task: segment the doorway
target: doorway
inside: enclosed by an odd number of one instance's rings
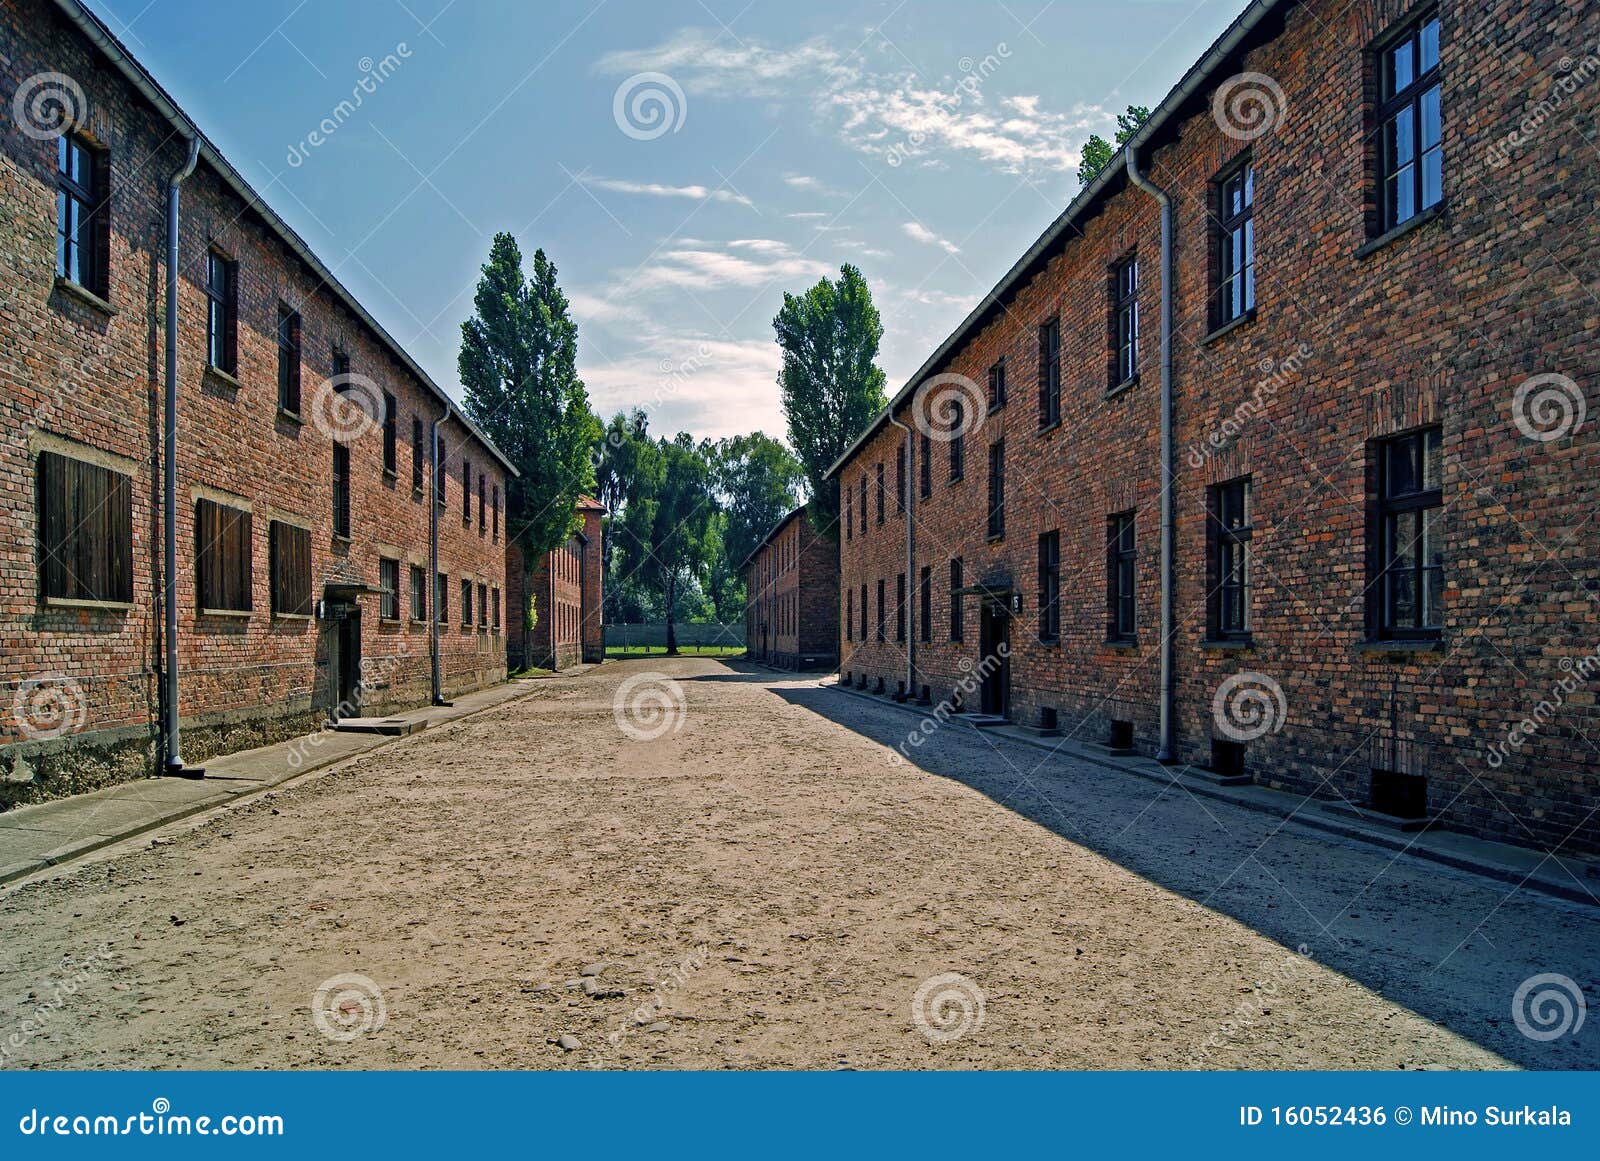
[[[344,718],[361,716],[361,635],[360,606],[354,602],[337,602],[329,600],[326,608],[329,666],[330,720],[335,723]]]
[[[1009,633],[1010,617],[1008,609],[995,601],[985,601],[982,606],[980,621],[980,709],[982,713],[1002,717],[1008,716],[1009,700]]]

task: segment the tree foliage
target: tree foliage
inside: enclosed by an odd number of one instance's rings
[[[1129,105],[1125,113],[1117,114],[1117,127],[1114,146],[1098,135],[1091,135],[1083,147],[1078,172],[1078,177],[1081,185],[1089,185],[1113,158],[1116,152],[1126,143],[1149,116],[1151,111],[1148,107]]]
[[[534,254],[532,278],[524,278],[522,253],[511,233],[496,234],[476,290],[474,316],[463,323],[458,365],[468,415],[517,468],[521,476],[508,482],[507,525],[529,564],[564,542],[575,524],[574,507],[580,496],[594,489],[592,453],[601,433],[576,370],[577,330],[553,265],[541,249]]]
[[[867,283],[857,267],[845,264],[836,281],[825,278],[799,296],[785,293],[783,304],[773,323],[783,358],[778,380],[791,446],[804,469],[814,503],[813,516],[820,530],[836,536],[838,501],[836,483],[823,478],[827,470],[885,405],[885,374],[875,363],[884,329]]]
[[[716,549],[716,510],[710,472],[705,459],[689,435],[680,433],[675,439],[641,443],[633,484],[618,530],[617,542],[627,574],[643,591],[659,598],[667,627],[667,652],[676,653],[674,625],[683,597],[706,582]]]

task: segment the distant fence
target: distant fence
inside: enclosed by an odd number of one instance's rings
[[[741,623],[729,624],[676,622],[674,626],[676,642],[679,646],[720,646],[732,649],[742,649],[745,645],[745,626]],[[665,623],[645,624],[606,624],[603,628],[606,646],[610,649],[620,649],[653,647],[660,648],[665,647],[667,628]]]

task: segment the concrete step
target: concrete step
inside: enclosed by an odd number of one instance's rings
[[[991,728],[1012,725],[1009,719],[998,715],[978,713],[965,713],[959,716],[961,720],[977,728]]]
[[[389,736],[406,736],[420,731],[426,727],[427,723],[425,719],[355,717],[342,719],[332,727],[338,732],[374,734]]]
[[[1320,809],[1327,813],[1402,832],[1422,831],[1436,825],[1437,820],[1430,818],[1403,818],[1340,801],[1320,803]]]

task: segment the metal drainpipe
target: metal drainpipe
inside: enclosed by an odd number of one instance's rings
[[[165,750],[163,765],[166,774],[203,778],[204,768],[185,769],[180,747],[177,585],[177,466],[178,328],[180,187],[196,167],[200,145],[199,137],[189,137],[185,164],[168,180],[167,197],[166,332],[163,453],[163,607],[165,642],[164,706]]]
[[[429,556],[431,580],[435,588],[430,620],[430,649],[432,704],[439,707],[449,704],[443,697],[439,637],[439,603],[442,598],[439,585],[438,544],[439,486],[440,475],[439,430],[454,414],[453,405],[447,402],[444,413],[431,424],[431,494],[427,499],[429,507]]]
[[[1175,762],[1174,729],[1175,682],[1174,666],[1175,638],[1174,596],[1175,486],[1172,362],[1173,302],[1175,273],[1172,202],[1170,196],[1144,176],[1139,167],[1136,142],[1130,141],[1125,149],[1126,169],[1130,182],[1156,199],[1161,214],[1161,326],[1160,349],[1161,407],[1160,422],[1161,498],[1160,603],[1161,607],[1160,708],[1160,745],[1157,760],[1165,763]]]
[[[891,411],[888,417],[889,423],[905,432],[906,450],[906,470],[904,478],[904,495],[906,515],[906,639],[907,651],[906,692],[908,697],[915,697],[915,648],[916,636],[913,616],[912,592],[914,585],[914,499],[916,490],[914,486],[914,442],[912,428],[895,419]]]

